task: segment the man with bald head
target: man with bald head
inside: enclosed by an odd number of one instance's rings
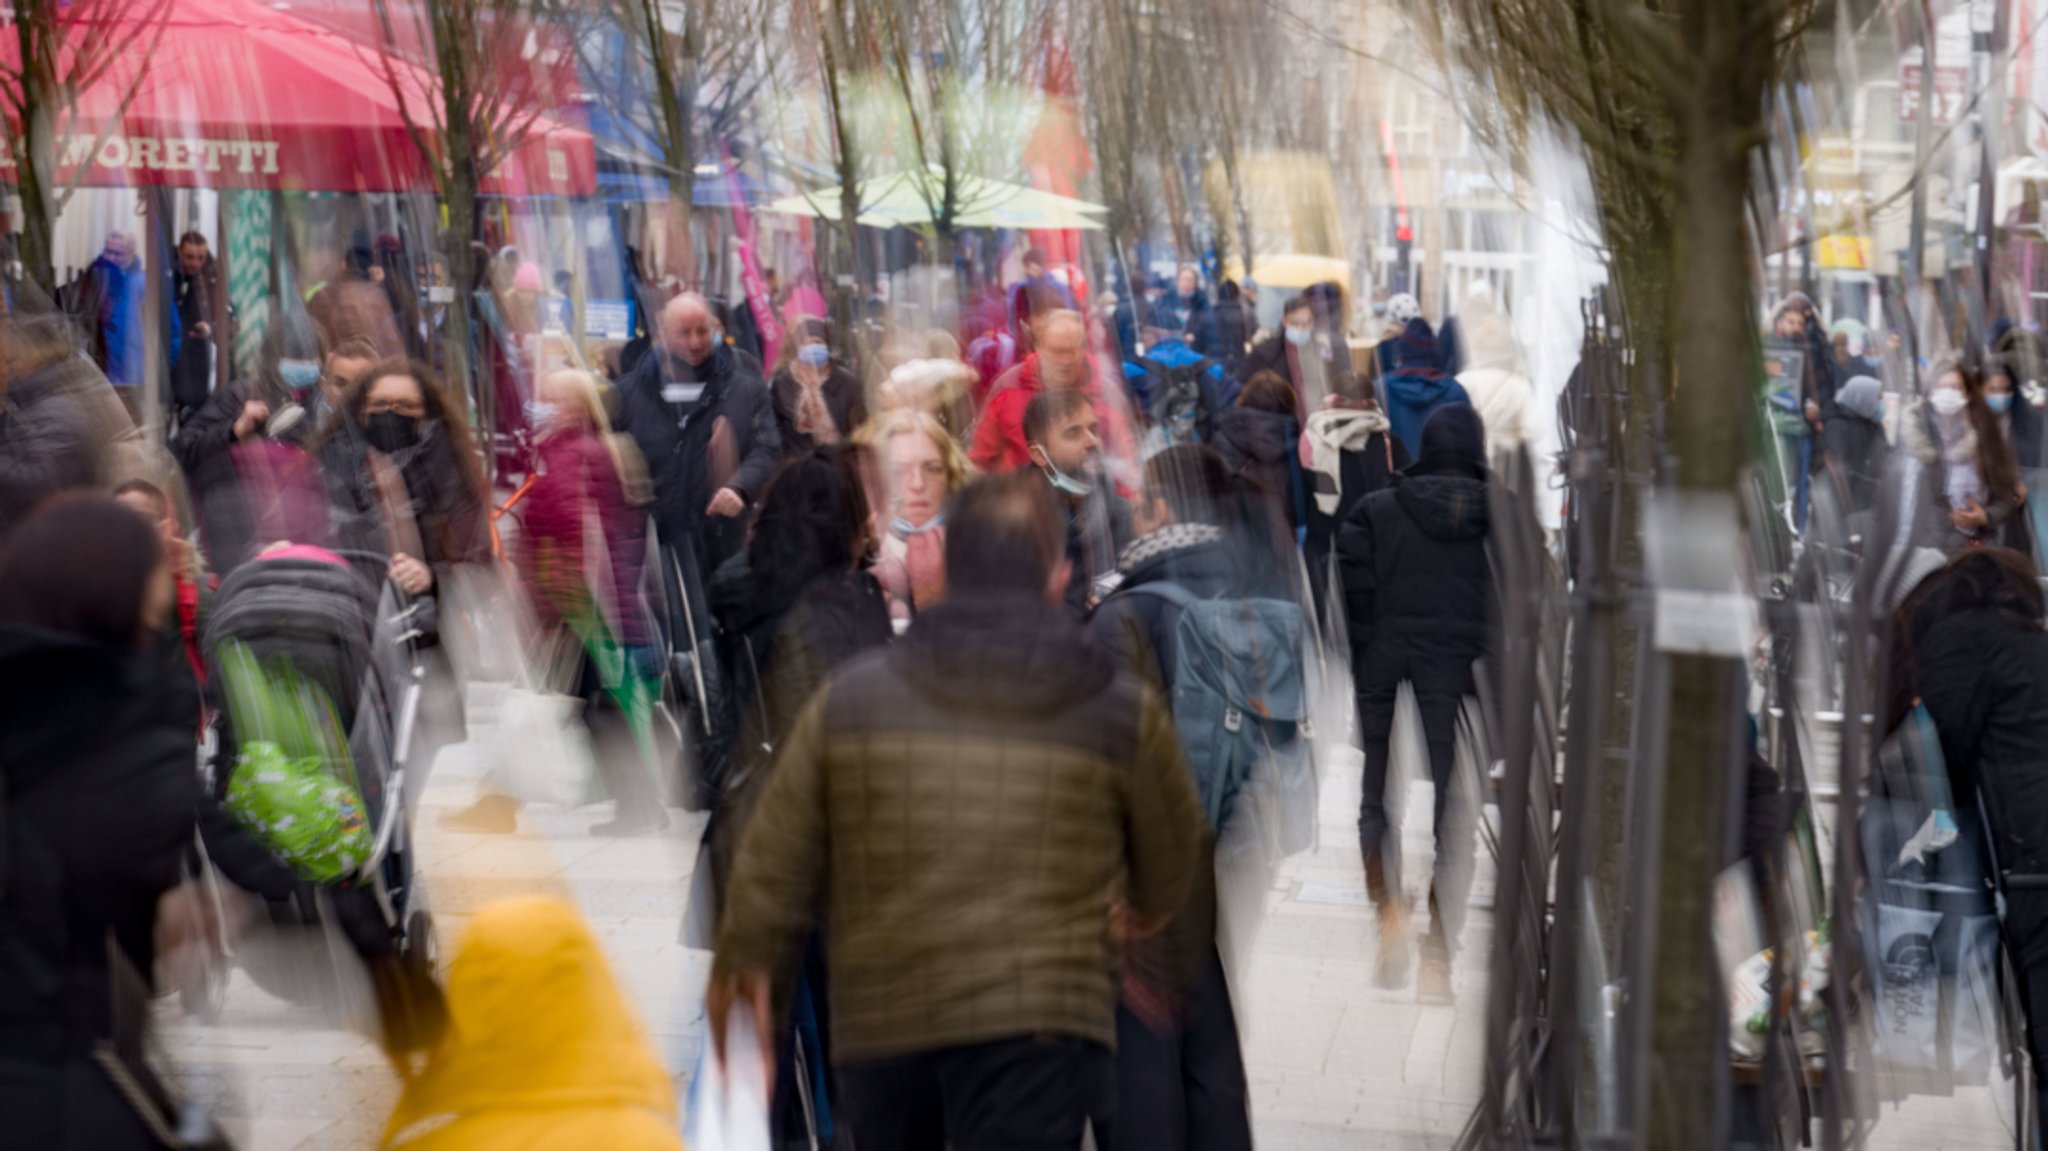
[[[973,463],[985,474],[1013,471],[1033,463],[1024,429],[1024,414],[1033,397],[1043,391],[1073,388],[1086,392],[1095,408],[1104,448],[1109,457],[1126,462],[1134,459],[1134,446],[1121,403],[1107,403],[1088,351],[1085,319],[1076,311],[1061,309],[1043,313],[1032,320],[1036,350],[994,382],[970,454]]]
[[[709,303],[699,294],[685,293],[673,298],[660,312],[655,345],[619,382],[618,430],[630,435],[644,457],[654,492],[654,515],[666,553],[674,556],[688,603],[670,602],[672,614],[692,621],[700,664],[709,679],[716,675],[704,653],[710,652],[709,614],[702,594],[705,578],[744,544],[747,511],[761,495],[780,455],[781,443],[770,392],[753,361],[730,348]]]
[[[696,293],[684,293],[671,300],[659,314],[657,346],[620,383],[619,428],[633,437],[646,461],[655,492],[657,521],[672,541],[696,540],[707,571],[721,562],[741,543],[744,514],[766,484],[781,447],[766,383],[725,343],[723,331],[706,300]]]

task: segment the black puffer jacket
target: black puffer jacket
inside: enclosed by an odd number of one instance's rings
[[[1460,688],[1470,680],[1471,664],[1490,648],[1495,608],[1487,545],[1489,525],[1488,489],[1482,468],[1433,458],[1428,452],[1388,490],[1371,494],[1356,507],[1338,538],[1339,569],[1345,597],[1354,673],[1360,688],[1393,686],[1406,677],[1422,687]]]
[[[0,901],[0,930],[23,945],[0,950],[0,1106],[6,1117],[0,1147],[118,1148],[151,1146],[90,1060],[93,1043],[111,1032],[109,942],[145,981],[153,977],[157,900],[176,883],[196,826],[204,832],[211,856],[237,882],[277,899],[293,894],[291,874],[235,826],[202,788],[194,764],[192,685],[163,675],[174,662],[11,625],[0,627],[0,772],[5,778],[5,899]]]
[[[1284,525],[1290,536],[1305,523],[1307,492],[1298,488],[1302,480],[1298,463],[1299,437],[1294,419],[1273,412],[1237,407],[1224,410],[1216,419],[1213,445],[1231,471],[1256,481],[1264,493],[1272,523]]]
[[[702,537],[706,570],[713,570],[743,544],[745,516],[721,518],[707,517],[706,508],[719,487],[734,487],[751,508],[763,492],[781,454],[781,439],[768,386],[731,348],[720,345],[702,367],[687,370],[704,391],[688,414],[664,397],[664,367],[674,361],[657,350],[645,356],[619,383],[620,406],[615,422],[618,430],[631,436],[647,465],[655,496],[654,515],[670,543]],[[715,430],[723,426],[730,438],[731,458],[721,463],[736,469],[729,475],[711,474],[721,464],[712,451]]]

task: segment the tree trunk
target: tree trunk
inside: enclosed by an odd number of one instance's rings
[[[56,15],[53,0],[27,0],[19,6],[15,17],[18,49],[23,71],[18,110],[22,117],[21,152],[15,158],[21,210],[19,252],[24,279],[42,289],[54,303],[57,286],[54,265],[51,183],[55,175],[54,111],[49,98],[56,85],[40,43],[43,37],[55,34]]]
[[[1734,497],[1747,453],[1747,421],[1730,415],[1743,411],[1758,365],[1745,214],[1750,148],[1761,136],[1762,103],[1771,59],[1771,0],[1691,0],[1681,19],[1680,35],[1694,61],[1671,94],[1678,146],[1674,207],[1675,271],[1668,324],[1677,367],[1670,438],[1682,490]],[[1726,1012],[1712,929],[1714,885],[1723,857],[1734,753],[1735,673],[1726,657],[1708,655],[1673,656],[1663,814],[1652,1044],[1656,1065],[1647,1120],[1652,1147],[1708,1149],[1723,1146],[1723,1087],[1727,1083]]]

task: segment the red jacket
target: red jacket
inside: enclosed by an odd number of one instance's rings
[[[981,472],[992,474],[1014,471],[1031,463],[1023,427],[1024,413],[1032,398],[1044,389],[1039,376],[1038,353],[1033,353],[998,379],[992,388],[975,435],[969,458]],[[1121,406],[1105,398],[1091,358],[1088,380],[1082,385],[1093,401],[1105,454],[1119,461],[1135,461],[1137,448]]]

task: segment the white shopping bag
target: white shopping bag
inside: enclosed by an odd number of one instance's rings
[[[700,1049],[697,1071],[691,1085],[685,1119],[685,1143],[694,1151],[767,1151],[771,1148],[768,1085],[766,1081],[761,1037],[757,1034],[750,1005],[736,1001],[727,1012],[725,1059],[721,1062],[708,1032]]]
[[[579,718],[582,701],[577,697],[522,687],[509,687],[500,697],[496,721],[490,726],[485,744],[495,788],[523,802],[572,807],[582,803],[594,774],[594,758],[588,735]]]

